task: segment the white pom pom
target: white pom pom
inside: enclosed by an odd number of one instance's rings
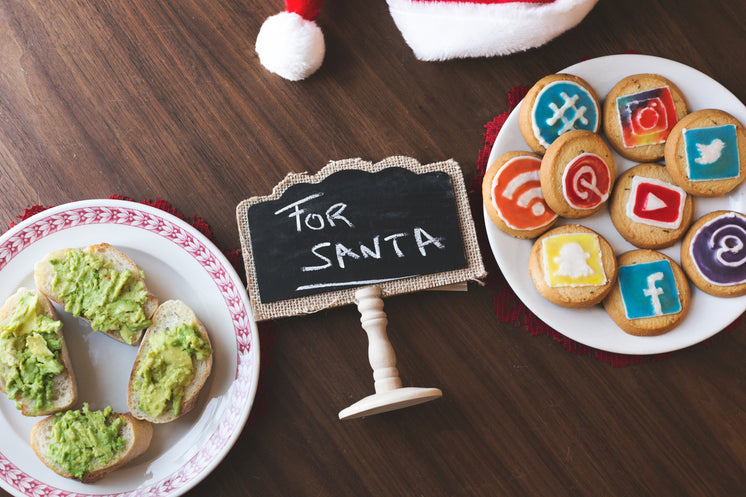
[[[303,19],[300,15],[288,12],[282,12],[268,18],[263,24],[258,34],[255,47],[261,63],[270,71],[292,81],[302,80],[314,73],[322,64],[325,52],[325,45],[322,31],[315,22]]]

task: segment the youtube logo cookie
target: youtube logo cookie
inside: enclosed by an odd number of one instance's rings
[[[624,239],[638,247],[655,249],[671,246],[684,235],[691,222],[693,211],[693,198],[677,185],[664,166],[656,164],[641,164],[628,170],[618,178],[616,187],[609,204],[609,213],[614,226]]]

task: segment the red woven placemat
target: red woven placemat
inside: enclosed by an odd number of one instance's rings
[[[277,330],[274,322],[270,321],[257,322],[260,348],[260,367],[258,387],[256,395],[247,423],[252,424],[267,410],[267,395],[264,380],[266,370],[271,363],[272,356],[271,352]],[[159,199],[136,201],[142,204],[160,209],[186,222],[205,235],[208,239],[212,240],[212,233],[207,222],[199,216],[188,217],[179,212],[167,201]],[[218,247],[233,266],[245,284],[245,273],[240,248],[230,248]],[[35,205],[25,209],[21,215],[16,216],[20,222],[50,207]],[[136,202],[131,198],[119,195],[110,195],[110,199],[124,200]],[[9,227],[14,227],[17,223],[13,222]]]
[[[487,168],[489,156],[495,141],[510,112],[517,107],[527,92],[526,87],[513,87],[507,94],[508,110],[496,117],[485,125],[484,140],[478,154],[476,171],[470,182],[469,193],[472,212],[477,228],[481,252],[488,272],[486,286],[493,292],[493,305],[496,316],[501,322],[525,328],[528,333],[535,336],[548,336],[559,343],[568,351],[577,354],[592,356],[616,367],[623,367],[646,361],[659,361],[667,358],[673,353],[667,353],[652,355],[628,355],[608,352],[581,344],[561,334],[543,322],[520,301],[504,278],[492,254],[484,227],[481,187],[483,178]],[[744,316],[740,317],[723,331],[729,331],[739,326]],[[707,347],[711,344],[712,337],[698,344]]]

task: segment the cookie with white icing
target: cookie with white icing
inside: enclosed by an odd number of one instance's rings
[[[542,193],[539,175],[540,173],[541,159],[537,154],[523,151],[511,151],[503,154],[489,165],[482,182],[482,196],[485,209],[493,223],[502,231],[514,237],[523,239],[536,237],[553,226],[559,217],[547,206]]]
[[[601,125],[601,109],[597,95],[589,83],[579,77],[568,74],[552,74],[542,78],[534,84],[522,101],[519,112],[519,127],[526,142],[533,151],[542,154],[562,134],[575,129],[583,129],[598,133]]]
[[[687,315],[691,302],[689,283],[684,272],[674,260],[662,253],[647,249],[635,249],[619,256],[617,281],[603,303],[605,309],[613,321],[626,333],[638,336],[654,336],[663,334],[675,328]]]
[[[609,203],[609,213],[614,226],[624,239],[637,247],[653,249],[668,247],[684,236],[691,222],[694,209],[694,199],[676,184],[664,166],[652,163],[638,165],[628,170],[617,178],[615,188]]]
[[[638,162],[651,162],[661,159],[664,155],[665,143],[672,129],[688,112],[685,97],[679,88],[672,82],[663,76],[655,74],[639,74],[626,77],[616,83],[605,98],[603,108],[603,131],[612,147],[623,157]]]
[[[737,212],[720,210],[706,214],[695,221],[682,241],[680,259],[684,270],[694,285],[706,293],[719,297],[736,297],[746,294],[746,216]]]
[[[544,298],[557,305],[570,308],[586,308],[601,302],[611,289],[617,277],[617,263],[613,248],[602,236],[590,229],[580,225],[562,225],[545,233],[533,244],[529,258],[529,272],[536,289]]]
[[[708,197],[721,196],[733,190],[746,178],[746,129],[735,117],[723,111],[715,109],[706,109],[693,112],[679,121],[672,130],[665,147],[665,160],[667,169],[675,181],[685,190],[693,195]]]
[[[575,219],[589,216],[602,208],[607,201],[615,183],[615,166],[612,153],[606,143],[598,134],[583,130],[574,130],[563,134],[549,146],[542,160],[540,179],[544,197],[550,208],[560,216]]]

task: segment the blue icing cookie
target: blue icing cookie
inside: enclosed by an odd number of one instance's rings
[[[704,181],[737,178],[740,172],[739,153],[736,126],[732,124],[725,125],[690,129],[684,129],[683,134],[686,157],[686,165],[688,178],[692,181]]]
[[[625,312],[627,319],[647,318],[677,313],[681,311],[682,307],[672,267],[668,260],[658,260],[649,262],[620,266],[618,272],[618,280]]]
[[[588,90],[576,82],[565,80],[559,80],[546,85],[537,95],[531,113],[531,122],[534,135],[541,145],[547,148],[558,137],[565,132],[576,129],[582,129],[594,132],[598,131],[600,122],[598,102]]]

